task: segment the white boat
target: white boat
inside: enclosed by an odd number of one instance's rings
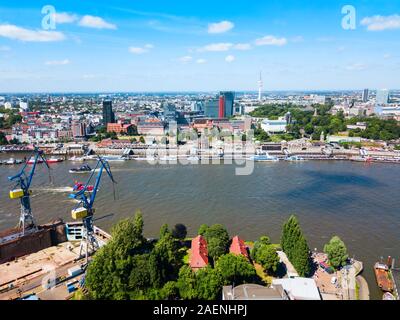
[[[163,156],[165,157],[160,157],[160,159],[158,160],[163,161],[177,161],[177,156]]]
[[[252,156],[251,156],[247,159],[252,161],[259,162],[278,162],[279,160],[277,157],[271,156],[266,152],[265,152],[258,150],[257,150],[256,154]]]
[[[126,157],[118,156],[104,156],[106,157],[101,157],[105,160],[109,162],[122,162],[127,161],[127,158]]]
[[[12,165],[16,164],[16,162],[15,158],[10,158],[9,160],[5,161],[5,164],[8,165]]]
[[[200,161],[200,158],[197,156],[189,156],[188,158],[187,156],[187,161],[191,162],[192,163],[196,163]]]
[[[285,161],[298,162],[306,161],[307,160],[299,156],[294,155],[296,156],[290,156],[286,158],[285,157]]]
[[[153,162],[158,160],[154,157],[150,156],[149,157],[143,158],[136,158],[133,160],[140,161],[144,161]]]

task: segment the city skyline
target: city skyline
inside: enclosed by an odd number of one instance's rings
[[[263,92],[280,91],[324,91],[398,88],[396,77],[400,69],[399,44],[395,40],[400,30],[399,5],[386,1],[353,1],[352,5],[355,9],[355,30],[347,30],[342,26],[344,1],[327,2],[315,1],[311,4],[297,4],[293,1],[245,2],[191,3],[184,6],[177,2],[164,3],[160,1],[130,3],[122,0],[109,5],[104,2],[96,3],[96,9],[91,2],[57,1],[52,4],[56,10],[55,29],[44,30],[41,25],[46,13],[41,10],[49,3],[39,2],[33,5],[27,0],[12,4],[0,4],[0,92],[172,92],[257,91],[260,70],[263,76]]]

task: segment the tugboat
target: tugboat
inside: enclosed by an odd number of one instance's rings
[[[385,292],[389,292],[389,293],[393,291],[394,287],[393,281],[390,274],[390,270],[388,265],[378,262],[377,262],[374,267],[375,274],[377,282],[378,285],[381,290]]]
[[[93,171],[93,169],[88,165],[86,164],[82,166],[77,168],[73,168],[69,170],[69,173],[89,173]]]

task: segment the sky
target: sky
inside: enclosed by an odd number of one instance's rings
[[[400,1],[386,0],[310,0],[306,1],[290,0],[247,1],[241,0],[168,0],[84,0],[8,1],[0,0],[0,92],[130,92],[246,90],[257,91],[259,75],[261,71],[265,91],[282,90],[348,90],[368,88],[373,89],[399,89],[400,57]]]

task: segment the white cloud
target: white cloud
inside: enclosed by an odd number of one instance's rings
[[[183,63],[187,63],[191,61],[192,61],[193,58],[190,56],[184,56],[178,59],[178,60]]]
[[[234,24],[232,22],[228,21],[225,21],[227,20],[216,23],[212,23],[208,25],[208,33],[213,34],[224,33],[234,28]]]
[[[60,24],[73,23],[77,21],[78,20],[78,16],[74,14],[71,14],[63,12],[61,13],[55,13],[53,17],[56,23],[56,24]]]
[[[0,52],[4,52],[11,51],[11,48],[7,46],[0,46]]]
[[[230,50],[233,45],[232,43],[213,43],[215,44],[211,44],[207,45],[200,49],[200,51],[208,51],[215,52],[226,51]]]
[[[236,58],[232,55],[228,55],[225,59],[226,62],[230,63],[234,61],[235,59]]]
[[[376,16],[368,17],[364,18],[361,22],[361,25],[366,26],[367,26],[367,30],[372,31],[382,31],[387,30],[400,29],[400,16],[398,15],[385,16],[375,15]]]
[[[235,45],[234,46],[233,48],[237,50],[250,50],[252,48],[250,44],[246,43],[239,43]]]
[[[84,15],[79,22],[79,25],[85,27],[100,29],[110,29],[114,30],[117,29],[117,25],[106,22],[103,18],[89,15]]]
[[[361,71],[367,69],[367,66],[365,64],[361,63],[354,63],[354,64],[346,66],[346,70],[351,71]]]
[[[285,38],[278,38],[274,36],[270,35],[255,40],[255,44],[258,46],[270,45],[277,46],[282,46],[287,44],[287,39]]]
[[[44,42],[61,41],[65,39],[64,34],[60,32],[39,30],[33,30],[27,29],[13,25],[8,24],[0,25],[0,36],[8,38],[22,41],[27,42]]]
[[[383,58],[387,60],[388,59],[389,59],[393,56],[391,54],[387,53],[383,55]]]
[[[128,48],[129,51],[134,54],[143,54],[148,52],[155,47],[151,44],[147,44],[142,47],[134,47],[132,46]]]
[[[207,60],[200,58],[201,59],[197,59],[196,62],[198,64],[203,64],[207,62]]]
[[[295,43],[299,43],[304,41],[304,38],[301,36],[297,36],[295,37],[290,39],[291,42]]]
[[[58,60],[48,61],[44,63],[47,65],[66,65],[70,63],[70,60],[66,59],[62,60]]]

